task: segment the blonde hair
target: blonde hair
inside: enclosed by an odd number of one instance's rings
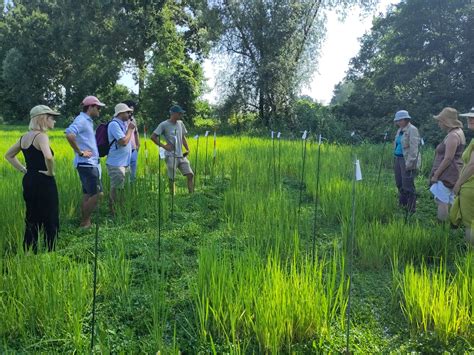
[[[42,114],[32,117],[30,120],[29,126],[29,130],[35,130],[44,132],[48,130],[47,122],[49,114]]]

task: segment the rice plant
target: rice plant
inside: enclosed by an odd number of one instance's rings
[[[431,270],[424,264],[418,269],[412,264],[408,264],[402,273],[394,267],[394,277],[397,281],[400,292],[400,304],[404,314],[413,331],[434,332],[442,341],[447,342],[456,335],[463,337],[469,342],[474,341],[473,331],[474,291],[474,253],[470,252],[465,257],[455,261],[456,269],[454,273],[449,272],[444,261],[440,261],[439,266]]]

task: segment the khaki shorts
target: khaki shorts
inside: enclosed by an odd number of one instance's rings
[[[187,175],[191,174],[194,175],[194,174],[190,166],[189,160],[187,158],[183,157],[179,158],[167,157],[165,159],[167,168],[167,172],[169,179],[173,180],[175,178],[176,174],[176,169],[179,169],[181,171],[182,175]]]
[[[110,179],[110,186],[114,188],[118,188],[120,189],[124,188],[125,183],[127,175],[128,175],[129,169],[128,167],[118,167],[107,165],[108,174]]]

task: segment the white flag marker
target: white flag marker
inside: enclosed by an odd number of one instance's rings
[[[318,144],[321,145],[322,140],[322,136],[320,133],[319,135]]]
[[[271,138],[273,141],[274,137],[274,133],[276,132],[272,131],[271,132]]]
[[[277,134],[277,138],[280,139],[281,135],[281,132],[278,132]]]
[[[165,159],[165,149],[163,147],[159,147],[159,155],[161,159]]]
[[[307,130],[304,130],[302,137],[303,140],[306,140],[307,136]]]
[[[194,139],[198,139],[199,137],[199,135],[197,133],[194,137]]]
[[[421,145],[424,146],[425,144],[424,140],[425,139],[421,138]]]
[[[209,135],[209,131],[206,131],[205,133],[205,137],[207,137]]]
[[[354,137],[355,133],[355,132],[354,130],[351,134],[351,137]]]
[[[355,175],[356,181],[358,181],[362,180],[362,174],[360,166],[360,163],[358,159],[357,158],[355,165],[356,163],[356,168]]]

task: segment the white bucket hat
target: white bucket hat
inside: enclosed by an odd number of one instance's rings
[[[470,112],[465,113],[463,114],[459,114],[460,117],[473,117],[474,119],[474,107],[472,107],[470,111]]]
[[[114,116],[116,116],[121,113],[126,112],[133,112],[133,109],[132,109],[127,105],[123,103],[120,103],[115,106],[115,111]]]

